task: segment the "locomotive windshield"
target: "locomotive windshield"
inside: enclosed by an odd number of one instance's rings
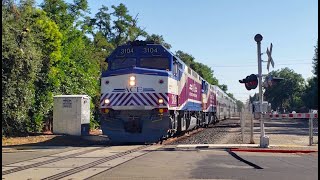
[[[108,65],[109,66],[108,70],[111,71],[122,69],[131,69],[135,67],[142,68],[150,69],[165,70],[171,70],[172,60],[172,54],[161,45],[147,42],[141,44],[141,42],[137,43],[131,43],[133,42],[120,46],[118,46],[110,55],[107,59]]]
[[[114,59],[109,63],[110,69],[111,70],[123,69],[133,67],[137,66],[136,65],[136,58],[117,58],[119,59]]]
[[[166,70],[170,68],[169,65],[169,60],[168,58],[156,57],[157,58],[154,57],[150,58],[141,58],[140,61],[140,67],[145,68],[157,69]]]

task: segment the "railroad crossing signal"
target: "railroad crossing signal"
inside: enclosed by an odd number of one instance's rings
[[[238,81],[241,83],[245,83],[245,86],[247,90],[255,89],[257,87],[258,83],[258,79],[256,75],[255,74],[251,74],[251,75],[246,77],[245,79],[241,80]]]
[[[272,66],[274,69],[274,63],[273,59],[271,55],[272,53],[272,46],[273,48],[272,42],[270,46],[270,51],[269,51],[268,47],[266,52],[268,56],[267,70],[269,71],[269,70],[270,62]]]
[[[277,84],[278,83],[283,80],[284,80],[284,78],[269,76],[267,77],[266,78],[264,84],[263,82],[263,87],[267,88]]]

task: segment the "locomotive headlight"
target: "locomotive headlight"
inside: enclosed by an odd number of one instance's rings
[[[105,104],[109,104],[110,102],[110,100],[109,99],[105,99],[104,102]]]
[[[161,99],[158,99],[158,103],[161,104],[164,102],[163,99],[159,98]]]
[[[130,76],[130,81],[135,81],[135,76]]]
[[[135,78],[136,80],[135,76],[130,76],[129,81],[129,85],[131,86],[135,86],[136,85]]]
[[[135,85],[135,81],[130,81],[129,84],[130,86],[134,86]]]

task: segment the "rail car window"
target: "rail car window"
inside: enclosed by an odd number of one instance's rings
[[[198,78],[198,74],[194,71],[192,71],[192,73],[193,77]]]
[[[140,67],[147,68],[155,69],[159,69],[166,70],[170,68],[169,63],[169,59],[167,58],[163,58],[159,57],[157,58],[151,57],[153,58],[141,58],[140,61]]]
[[[119,59],[114,59],[110,61],[109,65],[111,70],[123,69],[132,67],[136,66],[136,58],[117,58]]]

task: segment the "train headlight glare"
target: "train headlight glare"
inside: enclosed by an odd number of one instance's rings
[[[159,104],[162,104],[163,103],[163,99],[158,99]]]
[[[130,76],[130,81],[135,81],[135,76]]]
[[[110,100],[109,99],[105,99],[104,102],[105,104],[109,104],[110,102]]]
[[[129,84],[130,86],[134,86],[135,85],[135,81],[130,80]]]

